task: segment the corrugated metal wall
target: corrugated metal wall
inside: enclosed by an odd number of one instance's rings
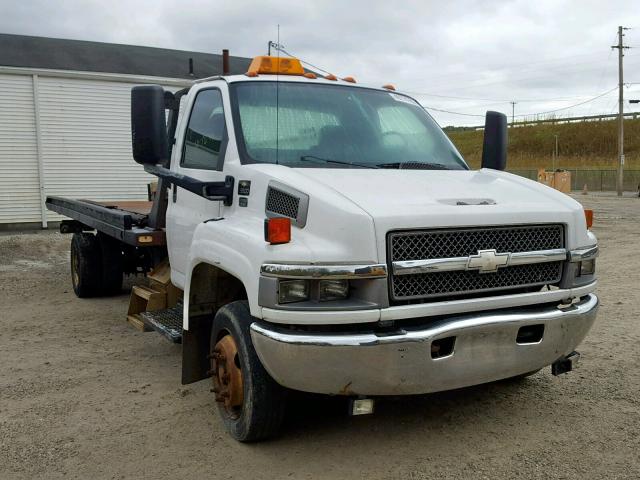
[[[33,77],[29,76],[0,74],[0,223],[41,222],[41,212],[37,154],[35,116],[33,96]]]
[[[147,183],[153,179],[132,159],[130,125],[130,92],[135,83],[116,81],[38,75],[35,93],[33,75],[0,74],[0,224],[42,222],[36,117],[36,99],[39,122],[40,148],[44,194],[98,200],[147,199]],[[64,218],[47,210],[46,215],[47,221],[57,221]],[[168,90],[175,91],[176,87],[165,86]]]
[[[39,78],[39,92],[43,163],[46,194],[97,200],[147,199],[147,183],[153,179],[132,158],[130,124],[130,92],[134,84],[102,81],[59,78]],[[59,220],[59,215],[48,211],[48,220]]]

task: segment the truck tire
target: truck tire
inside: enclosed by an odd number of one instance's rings
[[[75,294],[80,298],[90,298],[98,295],[100,290],[100,284],[102,280],[102,257],[100,245],[97,237],[90,233],[79,232],[72,235],[70,258],[72,283]]]
[[[122,246],[121,242],[114,238],[98,232],[97,237],[100,245],[102,268],[102,280],[100,290],[100,295],[114,295],[120,293],[122,289],[123,278],[124,260]]]
[[[252,344],[250,333],[251,317],[247,301],[235,301],[219,309],[215,316],[212,327],[210,353],[213,388],[219,412],[223,420],[225,427],[232,437],[241,442],[251,442],[265,439],[278,433],[284,417],[286,398],[286,389],[275,382],[266,371],[260,361]]]

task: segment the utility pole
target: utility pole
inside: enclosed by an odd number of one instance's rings
[[[517,102],[513,101],[509,102],[512,104],[512,127],[515,122],[515,106]]]
[[[628,46],[624,46],[623,41],[624,34],[623,31],[628,29],[622,26],[618,26],[618,44],[611,47],[618,49],[618,62],[619,84],[619,106],[618,129],[618,158],[617,195],[622,197],[623,191],[624,165],[625,160],[624,153],[624,94],[623,89],[624,85],[623,78],[623,65],[624,49],[628,49]]]

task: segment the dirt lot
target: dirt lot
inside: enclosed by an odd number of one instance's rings
[[[599,266],[601,309],[599,320],[580,350],[584,357],[579,370],[563,377],[552,377],[548,369],[518,383],[499,383],[420,397],[381,400],[374,416],[350,418],[345,416],[343,400],[302,396],[292,408],[282,438],[256,445],[237,444],[226,435],[214,411],[214,404],[206,381],[184,387],[180,385],[180,349],[153,333],[137,333],[123,321],[129,294],[107,299],[78,300],[71,291],[67,260],[69,238],[53,232],[0,236],[0,478],[149,478],[341,478],[398,478],[414,480],[432,478],[640,478],[640,327],[637,312],[637,286],[640,282],[639,246],[640,199],[590,195],[575,197],[596,211],[596,228],[602,250]]]

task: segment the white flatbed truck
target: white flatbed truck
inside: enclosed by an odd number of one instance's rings
[[[72,234],[72,281],[79,297],[112,293],[120,288],[123,273],[145,272],[169,256],[171,283],[183,292],[182,302],[168,312],[146,312],[149,324],[183,346],[183,384],[210,378],[221,416],[230,435],[241,441],[255,441],[274,435],[282,422],[288,389],[352,397],[353,413],[370,413],[375,396],[423,394],[530,374],[551,365],[554,374],[569,372],[578,356],[575,350],[594,322],[598,306],[595,269],[598,247],[580,203],[550,188],[506,172],[506,118],[497,112],[487,112],[481,170],[470,169],[448,138],[416,100],[389,87],[372,88],[330,75],[323,78],[305,71],[294,58],[256,57],[246,75],[210,77],[174,94],[152,85],[132,89],[132,134],[134,159],[160,180],[153,204],[107,204],[50,197],[47,206],[71,218],[60,229]]]

